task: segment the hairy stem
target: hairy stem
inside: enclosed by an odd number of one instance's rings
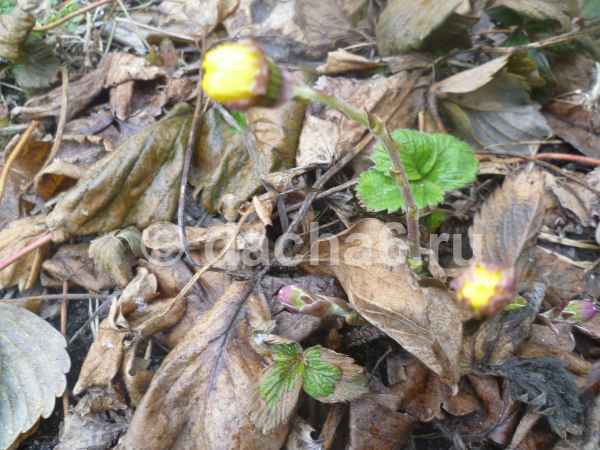
[[[418,222],[419,218],[419,212],[412,194],[406,173],[399,156],[401,149],[401,145],[392,139],[383,121],[361,109],[355,107],[333,96],[319,92],[306,85],[294,87],[294,97],[323,104],[340,112],[350,119],[364,126],[375,136],[379,139],[388,153],[394,168],[393,172],[395,180],[402,192],[406,203],[406,214],[409,248],[409,257],[414,260],[420,261],[420,239]]]

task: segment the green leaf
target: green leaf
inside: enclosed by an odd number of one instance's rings
[[[304,353],[305,368],[304,375],[304,382],[303,387],[306,393],[315,398],[326,397],[334,393],[337,383],[342,379],[342,373],[341,369],[333,365],[322,360],[321,355],[322,346],[316,346],[308,348]]]
[[[273,345],[272,349],[274,361],[273,365],[267,370],[260,383],[260,396],[271,410],[276,409],[284,395],[294,391],[297,384],[301,383],[304,370],[304,364],[302,358],[302,349],[300,345],[296,343],[290,343],[288,344],[277,344]]]
[[[360,175],[358,184],[356,188],[359,200],[368,209],[375,212],[386,211],[390,213],[400,210],[405,207],[404,198],[393,178],[375,170],[369,170],[364,172]]]
[[[400,159],[406,171],[418,209],[436,205],[442,201],[445,192],[463,187],[475,179],[478,169],[478,163],[470,146],[451,135],[422,133],[414,130],[396,130],[391,135],[393,139],[401,144]],[[360,175],[357,191],[360,200],[369,210],[394,212],[405,207],[403,196],[393,177],[393,166],[387,152],[380,143],[373,154],[374,167]]]

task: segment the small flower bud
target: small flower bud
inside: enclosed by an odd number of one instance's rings
[[[480,263],[473,263],[470,268],[452,283],[452,287],[456,290],[456,296],[458,300],[466,304],[477,314],[492,315],[499,311],[510,301],[516,296],[515,278],[512,270],[494,267],[493,265]]]
[[[295,285],[287,285],[280,289],[278,293],[277,298],[287,309],[293,312],[305,314],[323,318],[331,316],[335,316],[342,317],[348,324],[352,325],[358,323],[362,323],[360,316],[355,312],[347,302],[339,298],[310,293]]]
[[[219,45],[206,53],[202,66],[204,71],[202,85],[204,91],[208,97],[233,109],[243,110],[253,106],[271,106],[279,101],[282,93],[282,74],[279,68],[267,58],[261,48],[249,39],[237,42],[231,42]]]
[[[572,300],[563,308],[554,308],[542,314],[545,317],[554,322],[564,322],[574,324],[586,322],[594,318],[599,312],[598,306],[591,300]]]

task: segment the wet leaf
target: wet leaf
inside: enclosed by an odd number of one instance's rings
[[[565,369],[564,364],[554,358],[540,358],[521,360],[517,358],[513,358],[501,365],[493,368],[493,372],[508,379],[511,396],[515,399],[530,405],[536,413],[546,417],[553,431],[562,438],[566,438],[567,433],[578,435],[583,432],[583,406],[580,401],[574,376]]]
[[[8,449],[21,433],[29,431],[41,417],[48,418],[54,410],[56,397],[62,395],[66,387],[66,374],[70,369],[70,359],[65,349],[66,345],[64,337],[44,320],[23,308],[0,304],[0,374],[0,449]]]
[[[252,287],[247,282],[235,282],[230,285],[225,293],[217,302],[194,326],[186,336],[169,354],[163,362],[134,416],[130,427],[122,443],[122,448],[128,450],[143,448],[147,450],[206,448],[217,450],[245,449],[280,450],[287,434],[286,426],[266,435],[255,429],[249,420],[250,412],[257,408],[254,402],[254,389],[257,385],[262,368],[262,359],[253,349],[249,342],[250,334],[249,314],[270,321],[268,308],[259,298],[251,294]]]
[[[164,220],[170,220],[176,209],[184,153],[188,137],[191,118],[187,107],[183,106],[174,110],[171,115],[124,142],[116,151],[94,165],[72,190],[66,193],[59,201],[48,217],[48,224],[55,229],[60,229],[71,235],[79,235],[102,234],[132,225],[141,230],[153,222]]]
[[[462,0],[450,0],[442,3],[431,0],[391,0],[380,16],[377,26],[376,34],[379,52],[383,55],[389,55],[419,49],[422,45],[424,40],[436,29],[441,26],[448,18],[461,4]]]
[[[460,312],[448,291],[435,288],[422,288],[396,252],[406,248],[402,241],[394,238],[390,229],[384,223],[374,219],[369,219],[360,222],[347,232],[335,237],[339,247],[332,246],[326,239],[317,242],[313,251],[317,249],[318,261],[313,260],[309,266],[322,272],[335,274],[356,310],[367,320],[387,334],[442,378],[445,383],[455,385],[458,380],[458,357],[462,343],[462,325]]]

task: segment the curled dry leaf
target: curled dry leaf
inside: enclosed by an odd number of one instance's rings
[[[131,225],[141,229],[156,221],[170,220],[176,209],[183,158],[188,139],[191,117],[188,106],[182,105],[173,110],[167,117],[127,140],[115,151],[89,169],[85,177],[79,181],[77,185],[63,196],[49,215],[47,221],[51,228],[64,230],[68,235],[81,235],[102,234]]]
[[[459,378],[458,359],[462,342],[462,325],[460,311],[449,292],[441,289],[420,287],[412,273],[396,252],[405,250],[407,245],[395,237],[385,223],[375,219],[368,219],[358,223],[352,229],[329,240],[319,240],[313,250],[318,257],[317,271],[335,274],[356,310],[368,321],[383,331],[419,359],[451,386],[455,386]]]
[[[526,252],[534,242],[541,227],[546,209],[546,199],[543,173],[537,171],[531,172],[522,172],[506,179],[502,187],[496,190],[484,204],[479,212],[475,217],[473,225],[470,231],[470,238],[475,260],[482,263],[494,265],[504,268],[516,268],[517,277],[523,273],[527,259]]]
[[[279,450],[284,442],[287,434],[287,427],[282,427],[265,436],[250,423],[249,414],[254,408],[253,394],[262,370],[262,358],[252,349],[249,316],[260,317],[266,321],[271,320],[268,306],[252,293],[252,285],[247,282],[236,282],[231,284],[221,298],[194,326],[182,341],[167,356],[135,413],[130,427],[121,444],[122,450],[136,450],[142,448],[146,450],[190,450],[199,448],[215,450],[250,449]]]
[[[372,70],[383,64],[383,63],[371,60],[359,55],[354,54],[342,49],[338,49],[328,53],[326,64],[317,67],[318,72],[324,75],[338,75],[342,73],[349,72]]]
[[[441,105],[446,111],[450,120],[461,137],[477,147],[482,148],[486,151],[532,155],[540,145],[527,143],[542,141],[552,135],[552,130],[539,110],[539,106],[530,99],[529,86],[520,73],[511,73],[508,69],[509,63],[520,70],[522,62],[517,55],[511,58],[505,57],[498,58],[478,67],[457,74],[436,84],[435,93],[443,99]]]
[[[133,277],[132,268],[134,253],[132,246],[137,250],[140,244],[137,242],[142,240],[140,234],[135,228],[131,228],[118,233],[110,233],[100,237],[91,242],[89,249],[89,256],[94,260],[95,266],[101,271],[109,275],[115,282],[121,288],[125,287]],[[130,245],[127,240],[127,236],[135,242]]]
[[[570,16],[574,17],[579,15],[579,11],[575,6],[577,2],[558,0],[496,0],[489,6],[494,7],[505,7],[511,9],[519,14],[538,21],[557,21],[566,30],[570,28]]]
[[[10,448],[19,435],[28,431],[36,424],[40,417],[47,418],[51,415],[54,409],[56,397],[62,395],[66,387],[66,374],[70,369],[70,360],[66,350],[66,342],[63,336],[45,321],[23,308],[0,304],[0,449],[5,450]]]

